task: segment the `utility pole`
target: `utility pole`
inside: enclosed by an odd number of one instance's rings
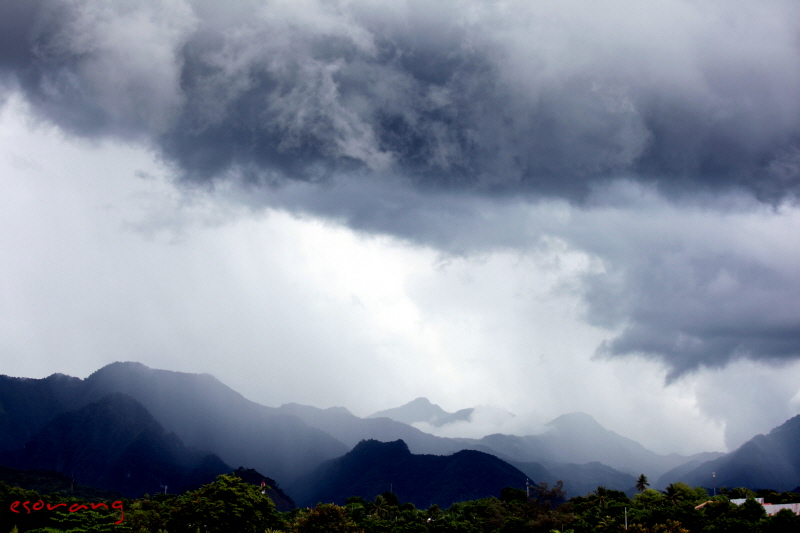
[[[529,480],[530,479],[526,478],[526,496],[529,500],[530,496],[530,485]]]
[[[627,507],[624,508],[625,522],[625,529],[627,532],[628,527],[627,512]]]
[[[712,472],[713,484],[713,496],[716,496],[716,473],[714,472]]]

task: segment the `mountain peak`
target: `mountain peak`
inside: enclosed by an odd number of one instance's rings
[[[574,412],[572,413],[564,414],[545,424],[549,426],[564,430],[580,430],[584,431],[589,430],[604,430],[606,429],[590,415],[583,412]]]
[[[419,397],[406,404],[407,405],[423,405],[430,406],[434,405],[427,398],[423,397]]]
[[[439,406],[430,402],[426,397],[419,397],[399,407],[380,411],[366,417],[371,418],[385,417],[402,423],[411,424],[418,422],[434,422],[442,418],[451,415]]]
[[[395,462],[403,458],[412,455],[406,443],[401,439],[389,442],[383,442],[372,439],[366,439],[361,441],[349,452],[340,458],[349,464],[361,462],[366,460],[371,461],[378,460],[390,462]]]
[[[434,503],[448,508],[453,502],[499,495],[503,488],[510,486],[523,486],[526,475],[515,467],[489,454],[473,450],[464,450],[446,456],[411,454],[403,440],[380,442],[376,440],[363,440],[350,452],[321,466],[304,484],[305,492],[297,500],[302,505],[312,505],[320,500],[343,504],[347,494],[369,499],[387,490],[394,492],[401,501],[408,501],[419,507],[428,506]]]
[[[118,361],[111,363],[104,366],[92,373],[89,377],[99,375],[110,373],[129,372],[135,371],[140,373],[149,371],[151,369],[142,363],[130,361]]]

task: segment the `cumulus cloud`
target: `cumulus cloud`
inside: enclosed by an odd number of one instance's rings
[[[99,5],[84,1],[6,3],[3,30],[15,44],[2,55],[2,69],[17,81],[42,115],[81,135],[141,135],[191,181],[209,182],[234,176],[258,184],[278,184],[287,180],[326,181],[353,174],[371,180],[394,176],[413,186],[490,192],[522,191],[582,200],[594,184],[622,175],[659,184],[664,190],[739,187],[772,201],[797,193],[796,157],[800,127],[800,57],[797,44],[798,8],[793,2],[739,5],[677,1],[642,4],[625,1],[599,6],[587,1],[568,5],[539,2],[475,3],[458,0],[443,2],[324,2],[318,1],[221,4],[206,1]]]
[[[625,235],[624,240],[604,239],[583,246],[595,248],[604,259],[603,269],[587,274],[584,297],[588,307],[587,317],[598,325],[623,327],[621,333],[602,344],[597,351],[601,357],[637,354],[659,358],[671,368],[668,380],[702,367],[721,367],[736,359],[753,358],[776,362],[797,358],[800,353],[800,315],[795,304],[800,296],[800,286],[794,273],[800,261],[798,235],[800,217],[796,209],[782,208],[776,211],[764,206],[733,210],[710,217],[704,208],[650,204],[646,209],[634,209],[594,219],[608,234]]]

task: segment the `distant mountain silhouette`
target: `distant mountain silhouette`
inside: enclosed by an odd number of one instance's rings
[[[90,375],[84,382],[94,395],[118,392],[129,394],[143,404],[168,431],[173,431],[188,445],[217,453],[226,463],[254,468],[283,482],[308,472],[323,461],[346,453],[349,448],[325,432],[311,427],[298,418],[248,400],[209,374],[194,374],[152,369],[138,363],[113,363]]]
[[[564,463],[545,463],[550,477],[541,478],[551,484],[562,479],[568,497],[585,495],[601,486],[625,492],[632,496],[636,491],[635,486],[635,477],[598,462],[592,462],[584,464]]]
[[[671,472],[665,474],[659,482],[685,481],[690,484],[711,487],[713,482],[712,472],[716,472],[716,487],[747,487],[752,489],[769,488],[779,491],[789,491],[800,485],[800,414],[775,428],[766,435],[757,435],[732,452],[716,459],[703,463],[687,473]]]
[[[546,424],[547,431],[539,435],[519,436],[497,434],[489,435],[481,439],[459,439],[482,444],[495,451],[504,459],[515,462],[524,462],[535,461],[546,465],[559,464],[583,464],[599,462],[623,473],[636,476],[642,473],[654,478],[671,469],[699,457],[708,459],[709,455],[683,456],[677,454],[661,455],[647,449],[637,442],[606,429],[587,413],[572,413],[563,415]]]
[[[696,458],[674,468],[661,475],[652,486],[651,488],[663,489],[670,484],[679,481],[684,481],[689,478],[689,474],[705,463],[721,458],[726,454],[719,453],[706,453],[700,454]],[[707,486],[711,487],[713,484],[706,480],[699,486]],[[707,477],[713,480],[709,472]]]
[[[175,493],[212,481],[217,475],[232,470],[217,457],[187,448],[174,434],[167,434],[144,407],[129,396],[117,393],[108,395],[77,410],[59,414],[47,423],[17,452],[5,452],[2,457],[4,462],[18,468],[51,470],[74,477],[76,481],[83,484],[117,491],[128,497],[137,497],[146,492],[159,492],[168,486]]]
[[[450,454],[465,448],[484,448],[479,445],[466,445],[456,440],[434,436],[424,432],[407,424],[384,417],[361,419],[343,408],[324,409],[292,403],[280,406],[277,411],[300,418],[310,426],[326,432],[351,448],[363,440],[376,440],[384,442],[403,440],[413,453],[444,455]]]
[[[249,401],[211,376],[151,369],[139,363],[113,363],[99,370],[84,380],[56,374],[43,379],[34,379],[0,376],[0,453],[19,450],[38,432],[57,415],[86,406],[110,393],[118,392],[126,394],[141,403],[167,432],[172,432],[188,446],[215,453],[226,463],[254,468],[279,480],[290,479],[309,472],[324,461],[345,454],[349,448],[325,432],[311,427],[295,416]]]
[[[298,495],[298,504],[303,505],[313,505],[319,502],[331,502],[341,504],[350,496],[360,496],[371,501],[376,495],[392,490],[401,502],[409,501],[419,508],[426,508],[435,503],[446,508],[454,502],[500,495],[502,489],[509,486],[524,488],[526,477],[519,469],[489,454],[471,450],[463,450],[448,456],[413,455],[402,440],[385,443],[371,440],[360,442],[355,448],[342,457],[326,462],[305,480],[306,491]]]
[[[374,413],[366,418],[373,418],[384,417],[411,425],[416,422],[430,422],[449,414],[439,406],[430,402],[427,398],[420,397],[397,408],[392,408]]]
[[[291,403],[274,409],[248,400],[208,374],[194,374],[151,369],[140,363],[110,363],[84,380],[56,374],[44,379],[29,379],[0,376],[0,454],[20,449],[58,415],[74,411],[115,392],[126,394],[142,404],[167,433],[173,432],[186,446],[214,453],[227,464],[255,469],[277,479],[288,493],[296,497],[299,491],[308,490],[301,481],[323,462],[342,456],[362,440],[393,441],[402,440],[412,454],[450,455],[464,449],[485,452],[505,461],[521,465],[538,464],[529,474],[534,482],[563,479],[568,492],[574,495],[602,484],[620,490],[630,489],[629,477],[644,473],[652,480],[669,470],[693,461],[695,466],[720,454],[700,454],[693,456],[659,455],[628,439],[604,428],[589,415],[578,413],[564,415],[550,422],[542,434],[522,436],[497,434],[478,439],[436,437],[407,424],[384,416],[361,419],[343,408],[322,409]],[[374,414],[387,414],[408,420],[446,420],[450,417],[468,418],[465,410],[450,414],[422,397],[402,407]]]
[[[462,409],[454,413],[450,413],[442,409],[439,405],[433,404],[426,398],[420,397],[402,406],[377,412],[366,418],[378,418],[383,417],[387,418],[410,425],[419,422],[427,422],[437,427],[457,421],[469,421],[475,408],[468,408]]]
[[[83,380],[61,374],[55,374],[43,379],[16,378],[0,375],[0,452],[19,449],[37,432],[56,415],[86,405],[81,399],[81,393],[84,389]]]
[[[491,454],[512,464],[524,472],[533,482],[547,481],[551,484],[563,479],[568,495],[582,495],[602,485],[619,490],[630,490],[634,485],[632,476],[595,462],[584,465],[549,461],[546,468],[539,463],[530,461],[517,462],[514,455],[508,456],[479,441],[468,439],[451,439],[432,436],[406,424],[384,417],[360,419],[342,407],[323,409],[293,403],[281,406],[279,410],[300,418],[311,426],[327,432],[351,447],[363,440],[373,440],[384,442],[403,440],[411,452],[417,454],[449,455],[464,449],[471,449]],[[520,437],[500,435],[497,439],[502,442],[511,441]],[[296,494],[303,489],[292,482],[292,493]]]

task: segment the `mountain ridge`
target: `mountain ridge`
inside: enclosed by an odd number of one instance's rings
[[[469,408],[461,409],[453,413],[447,412],[438,405],[431,403],[426,397],[419,397],[401,406],[379,411],[364,418],[387,418],[410,425],[421,422],[428,423],[436,427],[440,427],[444,425],[459,421],[470,421],[475,408]]]
[[[547,422],[544,433],[520,436],[497,433],[477,439],[436,437],[413,426],[384,417],[359,418],[343,407],[324,409],[289,402],[275,409],[250,401],[209,374],[195,374],[152,369],[140,363],[119,362],[106,365],[83,380],[57,373],[41,379],[0,377],[0,454],[19,449],[56,416],[79,409],[111,393],[124,393],[143,405],[167,433],[172,433],[187,446],[217,454],[222,463],[256,469],[278,480],[291,495],[303,478],[327,461],[342,457],[363,440],[393,441],[402,440],[412,454],[448,456],[463,450],[479,451],[523,468],[535,481],[564,479],[566,491],[574,495],[596,483],[620,490],[630,489],[630,477],[643,473],[655,480],[654,488],[663,488],[666,473],[684,475],[710,468],[731,471],[731,456],[741,464],[755,464],[764,475],[760,477],[731,477],[741,483],[792,489],[800,484],[800,465],[791,454],[800,440],[800,422],[793,418],[766,435],[756,436],[738,450],[728,455],[710,452],[688,456],[656,454],[635,441],[605,428],[587,413],[567,413]],[[416,403],[434,407],[427,399],[417,398]],[[697,482],[708,485],[701,475]]]
[[[788,491],[800,486],[800,415],[796,415],[780,425],[772,429],[769,433],[756,435],[734,451],[712,460],[703,462],[695,468],[682,474],[686,482],[709,487],[714,483],[718,486],[737,487],[742,486],[754,489],[771,488],[780,491]],[[671,471],[664,474],[658,483],[663,483],[675,478],[678,473]],[[716,474],[716,478],[712,478],[712,472]]]
[[[76,410],[63,412],[55,416],[27,441],[22,449],[15,452],[5,452],[2,457],[6,465],[25,470],[38,469],[50,470],[74,476],[78,483],[117,491],[129,497],[138,497],[144,492],[156,492],[170,485],[175,490],[182,491],[212,481],[216,475],[232,470],[216,456],[186,447],[174,433],[166,433],[162,427],[142,405],[130,396],[120,393],[111,393]]]
[[[42,379],[0,377],[0,451],[19,449],[52,418],[62,413],[83,407],[110,393],[124,393],[141,403],[166,431],[175,433],[187,446],[214,452],[227,464],[248,466],[282,481],[306,473],[325,460],[344,454],[349,448],[327,433],[307,425],[300,419],[248,400],[209,374],[195,374],[153,369],[136,362],[116,362],[105,366],[84,379],[55,374]]]
[[[412,454],[405,442],[401,440],[383,443],[375,440],[363,440],[344,456],[324,463],[306,479],[306,486],[312,489],[299,495],[298,499],[301,505],[313,505],[319,501],[343,504],[348,496],[358,496],[369,500],[384,492],[394,492],[400,501],[413,503],[417,508],[428,508],[432,503],[448,508],[453,502],[493,496],[498,497],[502,489],[509,486],[524,487],[526,476],[522,471],[493,455],[473,450],[462,450],[447,456]]]

